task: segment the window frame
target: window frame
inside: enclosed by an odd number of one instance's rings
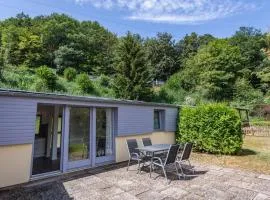
[[[153,114],[153,130],[156,131],[164,131],[165,129],[165,110],[163,109],[154,109]],[[155,125],[155,112],[158,112],[159,128],[156,128]]]

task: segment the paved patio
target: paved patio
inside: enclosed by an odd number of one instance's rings
[[[80,200],[89,199],[93,200],[96,199],[131,200],[139,199],[144,200],[148,199],[155,200],[194,199],[239,199],[270,200],[270,176],[261,174],[252,173],[234,169],[224,168],[213,166],[208,166],[196,164],[196,176],[185,180],[179,180],[172,174],[168,177],[172,180],[169,186],[166,182],[165,177],[161,176],[155,179],[151,179],[146,171],[143,171],[142,174],[137,174],[135,170],[135,166],[130,167],[132,171],[126,172],[126,163],[116,165],[112,165],[84,171],[72,173],[58,177],[52,178],[46,180],[33,182],[8,190],[0,191],[0,199],[36,199],[82,199]],[[158,174],[154,174],[155,178]]]

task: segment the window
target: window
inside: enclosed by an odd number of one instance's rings
[[[113,152],[113,141],[112,122],[112,110],[109,108],[97,108],[96,111],[96,157],[110,156]]]
[[[90,112],[89,108],[72,107],[70,110],[69,134],[69,153],[68,158],[69,156],[69,161],[73,161],[89,159],[89,152],[90,146],[89,142],[90,118]]]
[[[163,130],[164,128],[164,110],[154,110],[154,130]]]

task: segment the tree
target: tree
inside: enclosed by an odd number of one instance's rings
[[[58,50],[54,52],[55,57],[54,62],[57,67],[57,72],[61,74],[63,73],[66,68],[70,67],[74,68],[79,71],[83,71],[81,68],[81,64],[84,63],[84,52],[81,51],[67,46],[66,45],[65,46],[61,46]]]
[[[23,29],[22,28],[21,33],[19,37],[18,51],[20,52],[21,63],[19,64],[23,64],[30,67],[37,67],[41,65],[42,63],[43,56],[42,47],[42,42],[40,37],[29,30],[30,29]]]
[[[245,58],[245,78],[247,78],[250,82],[253,87],[258,88],[260,87],[260,80],[257,75],[256,73],[261,70],[263,66],[263,62],[265,58],[265,54],[262,50],[265,46],[266,45],[264,39],[264,37],[260,30],[256,29],[252,27],[240,27],[240,28],[229,40],[230,44],[235,45],[233,46],[238,46],[241,52],[243,58]]]
[[[224,100],[228,100],[232,99],[233,95],[233,90],[234,84],[238,76],[240,70],[242,70],[244,66],[244,59],[241,54],[239,48],[234,46],[230,45],[227,40],[221,39],[209,43],[208,45],[203,47],[199,49],[198,53],[194,56],[187,60],[181,77],[180,83],[182,87],[188,91],[201,91],[203,95],[209,99],[217,100],[221,101]]]
[[[173,74],[177,71],[179,70],[180,66],[177,62],[177,52],[175,46],[175,42],[172,38],[172,35],[168,33],[158,33],[156,38],[147,39],[144,44],[146,51],[149,64],[150,71],[153,78],[154,79],[162,80],[166,80]]]
[[[239,78],[236,82],[234,88],[234,94],[233,103],[237,105],[238,106],[243,106],[245,107],[249,105],[254,105],[261,102],[263,98],[263,93],[259,90],[257,90],[254,88],[252,86],[249,82],[249,81],[243,78]]]
[[[88,41],[88,47],[89,49],[87,57],[88,57],[87,61],[87,65],[90,69],[86,71],[90,74],[99,75],[103,74],[107,75],[111,75],[115,73],[113,67],[113,52],[115,47],[117,43],[117,39],[116,35],[110,32],[99,24],[98,22],[94,22],[86,21],[81,23],[81,30],[83,34],[87,37]]]
[[[68,35],[74,33],[78,30],[79,22],[76,20],[63,14],[53,14],[45,18],[40,18],[35,20],[43,21],[41,30],[43,46],[46,55],[45,55],[47,63],[50,67],[55,67],[54,62],[54,52],[61,46],[65,46],[68,42]]]
[[[42,61],[42,54],[43,56],[42,48],[42,44],[40,36],[37,35],[32,32],[29,28],[21,27],[15,27],[12,25],[4,29],[2,33],[2,52],[3,60],[5,64],[18,65],[22,65],[22,64],[26,65],[30,67],[35,67],[40,65]]]
[[[187,59],[195,55],[200,47],[206,45],[215,39],[212,35],[208,34],[207,34],[200,36],[197,33],[193,32],[189,35],[187,35],[176,44],[179,54],[179,58],[178,58],[180,63],[184,64]]]
[[[115,92],[116,97],[125,99],[144,100],[148,100],[151,95],[151,79],[146,64],[146,60],[145,53],[143,49],[141,41],[139,37],[128,32],[126,36],[121,38],[115,52],[115,62],[114,62],[116,74],[114,80],[113,88]]]
[[[18,28],[12,25],[6,28],[2,31],[2,35],[1,39],[2,44],[2,48],[1,55],[2,53],[3,62],[6,66],[6,64],[19,65],[17,64],[21,63],[21,59],[19,49],[19,39]]]

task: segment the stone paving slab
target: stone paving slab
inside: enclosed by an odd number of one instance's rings
[[[195,164],[195,174],[179,180],[175,174],[169,172],[168,176],[170,180],[169,185],[164,177],[156,171],[150,179],[149,174],[149,169],[144,169],[139,175],[136,171],[136,165],[130,166],[130,171],[126,171],[126,163],[122,163],[67,174],[42,181],[36,181],[0,191],[0,200],[13,200],[17,199],[22,200],[26,199],[29,200],[47,199],[64,200],[107,200],[111,199],[116,200],[156,200],[173,200],[182,199],[187,200],[194,199],[198,200],[202,199],[235,200],[240,199],[249,200],[270,200],[270,175],[258,174],[251,172],[242,171],[238,169],[224,168],[218,166]]]

